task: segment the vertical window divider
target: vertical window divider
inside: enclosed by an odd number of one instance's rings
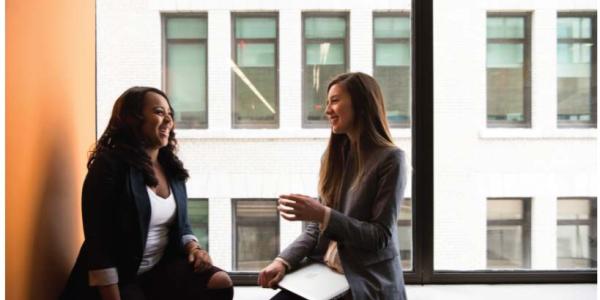
[[[408,283],[418,283],[423,284],[432,282],[434,262],[433,250],[434,242],[434,175],[434,131],[433,104],[434,106],[433,90],[434,86],[433,77],[433,0],[413,0],[411,6],[411,58],[412,64],[411,68],[412,108],[412,179],[414,227],[413,228],[414,246],[413,263],[414,275],[406,278]]]

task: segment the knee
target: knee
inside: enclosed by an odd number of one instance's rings
[[[233,286],[233,283],[231,279],[226,272],[222,271],[220,271],[212,275],[207,285],[207,288],[212,289],[216,289],[229,288]]]

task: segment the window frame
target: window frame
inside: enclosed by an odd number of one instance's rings
[[[275,22],[275,29],[276,35],[275,39],[267,38],[262,38],[244,39],[247,40],[252,40],[253,43],[273,43],[275,47],[275,63],[274,67],[275,75],[275,80],[274,84],[275,92],[274,106],[276,113],[273,121],[247,121],[236,123],[235,117],[237,100],[235,96],[236,91],[235,87],[236,81],[236,76],[235,72],[231,71],[231,128],[236,129],[260,129],[264,128],[269,129],[276,129],[280,127],[280,93],[279,84],[280,80],[279,67],[279,13],[276,11],[265,11],[263,12],[231,12],[231,60],[237,64],[237,43],[238,39],[235,35],[236,31],[236,22],[238,17],[259,18],[274,18]]]
[[[524,38],[489,38],[486,32],[486,50],[490,43],[501,44],[523,44],[523,86],[523,114],[524,120],[521,122],[517,122],[505,120],[494,120],[490,121],[488,118],[488,109],[489,104],[487,76],[488,68],[486,63],[486,112],[485,119],[487,128],[532,128],[532,115],[531,111],[532,95],[532,57],[531,53],[532,35],[532,17],[533,13],[529,11],[523,12],[506,12],[488,11],[486,17],[486,27],[489,17],[519,17],[524,19]],[[487,52],[486,54],[486,62],[487,60]]]
[[[588,42],[593,44],[591,51],[591,58],[590,95],[592,103],[591,104],[591,121],[571,121],[558,119],[558,84],[557,87],[557,109],[556,116],[557,128],[597,128],[597,14],[593,11],[557,11],[556,22],[558,23],[558,18],[568,17],[587,18],[591,18],[591,28],[592,30],[590,38],[558,38],[558,27],[557,25],[556,38],[557,47],[559,43],[584,43]],[[558,73],[556,79],[558,83]]]
[[[350,69],[350,33],[351,29],[350,20],[350,11],[333,11],[301,11],[301,38],[302,42],[301,47],[302,54],[301,77],[301,94],[300,99],[301,103],[302,117],[301,123],[302,129],[327,128],[329,125],[327,121],[311,121],[307,120],[308,113],[305,108],[305,95],[304,91],[306,84],[304,81],[304,74],[306,66],[306,47],[310,44],[317,44],[322,42],[337,41],[342,41],[344,46],[344,63],[347,73]],[[315,38],[307,39],[305,36],[305,20],[312,17],[344,17],[346,25],[345,39],[335,38],[319,39]],[[323,99],[324,104],[327,99]]]
[[[204,45],[206,49],[205,54],[206,67],[205,69],[206,87],[204,93],[206,103],[205,104],[206,109],[204,115],[206,122],[196,127],[184,126],[180,124],[176,124],[179,130],[198,129],[209,129],[209,123],[209,85],[208,74],[209,74],[208,45],[209,36],[208,27],[208,16],[207,12],[179,13],[162,12],[161,15],[161,72],[161,85],[164,92],[169,96],[169,91],[167,73],[168,66],[167,63],[169,42],[179,44],[200,43]],[[167,22],[169,18],[203,18],[207,23],[207,27],[206,38],[184,39],[167,39]]]
[[[373,38],[372,43],[372,56],[373,76],[375,79],[376,59],[376,44],[379,43],[385,44],[386,43],[408,43],[410,48],[411,38],[375,38],[375,19],[379,17],[408,17],[410,21],[410,12],[402,10],[392,10],[390,11],[373,11],[372,16],[372,34]],[[398,128],[407,129],[411,127],[412,116],[409,115],[409,119],[405,122],[393,122],[388,120],[388,124],[390,128]],[[412,101],[412,91],[410,91],[410,84],[409,86],[409,103],[413,102]],[[410,65],[408,69],[412,69]],[[387,114],[387,106],[386,108],[386,116]],[[412,70],[410,70],[411,74],[412,76]]]

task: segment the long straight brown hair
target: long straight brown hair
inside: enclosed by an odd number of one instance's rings
[[[357,171],[351,187],[353,188],[362,181],[364,168],[369,153],[374,149],[382,147],[394,147],[387,121],[382,93],[378,84],[374,78],[369,75],[359,72],[341,74],[332,79],[328,85],[327,92],[334,85],[339,85],[349,93],[354,114],[354,127],[358,133],[355,141],[351,141],[346,134],[336,134],[332,132],[326,149],[322,157],[320,169],[318,190],[323,202],[330,207],[337,207],[340,196],[345,157],[345,149],[349,146],[350,155],[353,159],[352,163]]]

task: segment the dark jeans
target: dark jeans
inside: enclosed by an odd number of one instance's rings
[[[119,284],[120,291],[122,300],[146,300],[181,299],[200,299],[231,300],[233,297],[233,288],[215,289],[208,289],[207,285],[211,277],[216,273],[223,270],[213,266],[208,269],[198,273],[194,272],[192,267],[185,258],[181,257],[166,259],[161,260],[156,266],[149,271],[139,276],[136,281],[125,284]]]

